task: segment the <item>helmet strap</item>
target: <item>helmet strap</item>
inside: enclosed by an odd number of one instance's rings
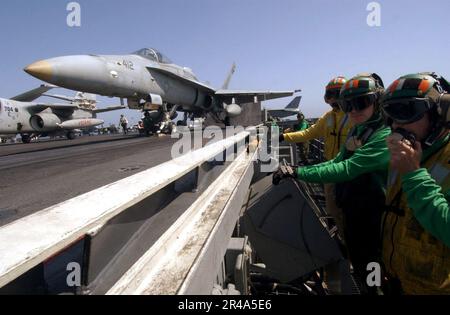
[[[422,143],[424,147],[424,148],[431,147],[440,137],[444,129],[442,124],[438,123],[432,130],[429,135]]]
[[[340,109],[339,105],[336,101],[335,103],[329,105],[334,109]]]

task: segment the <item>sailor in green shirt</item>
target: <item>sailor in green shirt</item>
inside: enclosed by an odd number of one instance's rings
[[[300,162],[301,160],[304,164],[308,164],[308,162],[309,142],[305,142],[301,143],[297,143],[297,149],[299,153]],[[309,124],[308,123],[305,119],[304,114],[300,111],[297,115],[297,118],[298,122],[294,127],[294,132],[301,131],[305,130],[309,128]]]
[[[295,124],[294,131],[300,131],[308,129],[309,125],[307,121],[306,121],[303,113],[301,112],[300,111],[297,115],[298,124],[297,122],[296,126]]]
[[[301,131],[305,130],[309,128],[309,125],[305,118],[304,114],[300,111],[297,115],[297,122],[294,126],[292,130],[292,128],[288,128],[281,133],[288,133]],[[299,158],[302,164],[309,164],[308,159],[309,143],[307,142],[300,142],[302,143],[297,143],[297,148],[299,156]]]
[[[287,128],[285,131],[284,129],[284,133],[295,132],[305,130],[309,128],[309,125],[305,118],[304,114],[301,112],[300,111],[297,115],[297,121],[294,125],[293,128]]]
[[[344,229],[344,234],[349,256],[360,283],[366,293],[373,293],[377,289],[365,287],[367,274],[367,265],[371,262],[380,261],[380,246],[379,235],[381,223],[381,215],[385,202],[385,186],[390,158],[385,139],[390,133],[390,129],[385,126],[379,110],[379,100],[384,89],[381,78],[375,74],[363,74],[355,77],[348,81],[341,90],[341,96],[340,105],[343,111],[349,115],[350,122],[355,126],[351,131],[345,145],[335,159],[318,165],[298,168],[295,173],[298,179],[309,182],[328,183],[336,183],[336,197],[337,205],[343,209]],[[274,184],[283,176],[290,176],[283,168],[274,175]]]
[[[434,73],[419,73],[404,76],[394,82],[385,92],[382,102],[382,108],[394,132],[387,140],[391,158],[387,194],[387,209],[383,221],[383,264],[388,280],[387,293],[424,294],[450,294],[450,141],[449,129],[450,85],[446,80]],[[393,283],[398,285],[393,288]]]

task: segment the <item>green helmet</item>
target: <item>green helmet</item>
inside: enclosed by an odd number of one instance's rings
[[[430,111],[432,120],[436,123],[440,121],[448,126],[450,119],[450,95],[446,93],[450,90],[450,85],[445,79],[434,73],[428,72],[405,75],[393,82],[383,94],[381,102],[384,115],[391,121],[392,120],[402,124],[412,123],[422,118],[425,113]]]
[[[325,97],[325,102],[329,103],[332,99],[336,100],[339,99],[340,95],[341,88],[344,86],[347,81],[346,77],[341,76],[337,76],[339,77],[334,78],[328,83],[326,87]]]
[[[380,94],[384,91],[384,87],[383,82],[379,76],[375,73],[371,74],[360,74],[347,81],[345,85],[341,88],[341,99],[347,99],[365,95],[372,94]]]
[[[390,101],[394,99],[407,98],[421,98],[425,97],[431,90],[438,81],[430,75],[426,73],[418,73],[416,74],[411,74],[400,77],[399,79],[393,82],[383,94],[382,101],[385,102]]]
[[[384,88],[383,81],[377,74],[373,73],[374,74],[362,74],[358,75],[346,82],[346,83],[342,88],[340,94],[340,106],[343,111],[347,113],[353,110],[353,109],[360,110],[364,109],[373,104],[377,105]]]

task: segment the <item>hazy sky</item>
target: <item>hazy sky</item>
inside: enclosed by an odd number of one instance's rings
[[[70,28],[66,24],[68,0],[1,0],[0,5],[0,58],[2,62],[0,77],[0,96],[10,97],[39,85],[40,81],[22,71],[25,66],[37,60],[69,54],[115,54],[128,53],[144,47],[156,47],[176,63],[193,69],[199,79],[217,87],[221,86],[233,61],[237,62],[237,70],[230,84],[231,89],[264,89],[281,90],[302,88],[303,96],[302,109],[308,117],[318,117],[329,108],[323,101],[324,86],[333,76],[342,75],[349,77],[361,72],[377,72],[388,85],[400,75],[421,71],[435,71],[450,78],[450,64],[448,60],[450,42],[448,38],[450,1],[446,0],[415,1],[409,0],[377,0],[381,7],[381,27],[369,27],[367,23],[367,5],[372,1],[364,0],[224,0],[78,0],[81,7],[81,27]],[[105,120],[117,123],[120,112],[100,115]],[[271,107],[282,107],[288,103],[288,98],[267,103]],[[118,103],[117,99],[102,98],[99,107]],[[126,111],[128,116],[137,120],[141,113]],[[74,94],[69,91],[57,90],[59,94]]]

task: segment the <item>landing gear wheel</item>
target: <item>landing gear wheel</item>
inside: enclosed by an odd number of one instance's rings
[[[67,134],[67,138],[70,140],[72,140],[76,139],[76,134],[73,132],[68,132]]]
[[[31,138],[30,135],[21,135],[22,142],[26,144],[28,144],[31,142]]]
[[[177,126],[173,123],[171,122],[168,129],[169,129],[168,132],[169,130],[169,135],[172,135],[172,133],[176,133],[177,131]]]

